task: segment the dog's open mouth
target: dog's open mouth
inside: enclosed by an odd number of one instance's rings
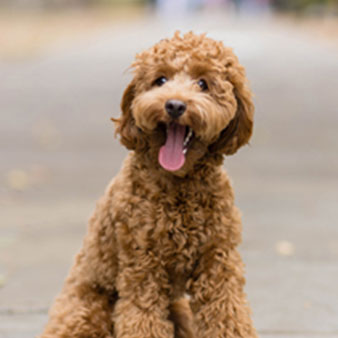
[[[181,125],[177,123],[173,122],[167,126],[166,134],[166,141],[164,145],[160,148],[158,159],[161,166],[165,169],[169,171],[177,171],[184,165],[185,161],[185,156],[188,150],[188,148],[194,135],[193,131],[190,127]]]

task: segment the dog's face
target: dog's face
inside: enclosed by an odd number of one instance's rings
[[[138,55],[133,65],[135,72],[133,80],[125,91],[121,105],[123,113],[121,119],[117,121],[117,131],[121,136],[121,142],[128,148],[137,151],[148,151],[156,154],[156,161],[167,171],[177,172],[190,170],[196,162],[207,154],[213,153],[232,154],[241,146],[247,143],[251,135],[253,119],[253,106],[250,92],[247,88],[244,70],[239,64],[237,59],[230,49],[224,47],[221,42],[217,42],[202,35],[198,36],[190,32],[182,37],[177,33],[171,40],[163,40],[148,50]]]

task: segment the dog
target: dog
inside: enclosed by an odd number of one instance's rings
[[[242,146],[248,143],[252,133],[254,109],[244,70],[230,48],[204,35],[196,35],[192,32],[182,35],[178,31],[172,38],[162,40],[151,48],[137,55],[132,67],[134,72],[132,81],[125,90],[121,104],[122,116],[114,120],[121,143],[130,150],[122,169],[108,187],[89,222],[88,233],[62,290],[51,310],[42,338],[210,338],[257,337],[243,289],[245,283],[242,260],[236,248],[241,241],[241,221],[228,176],[222,167],[224,156],[233,154]]]

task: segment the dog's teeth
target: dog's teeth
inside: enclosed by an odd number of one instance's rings
[[[183,154],[186,154],[187,150],[187,148],[186,148],[190,141],[193,135],[193,132],[191,128],[189,126],[189,131],[187,135],[184,140],[183,147],[184,145]]]
[[[189,131],[184,141],[184,145],[187,145],[190,140],[192,136],[193,132],[191,128],[189,128]]]
[[[190,139],[192,135],[192,130],[193,129],[189,128],[188,139]]]

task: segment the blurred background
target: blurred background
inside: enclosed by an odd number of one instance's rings
[[[338,337],[338,192],[338,115],[337,104],[338,82],[338,0],[161,0],[155,1],[115,0],[0,0],[0,275],[0,338],[28,338],[40,333],[47,319],[48,308],[59,290],[86,231],[87,221],[106,185],[119,169],[127,152],[114,137],[114,132],[110,117],[120,115],[119,104],[122,92],[131,77],[127,70],[136,53],[173,34],[175,30],[204,32],[232,47],[246,69],[255,98],[256,109],[255,130],[251,145],[225,160],[225,166],[232,178],[238,204],[243,214],[243,243],[240,249],[247,266],[247,291],[257,329],[262,337]]]

